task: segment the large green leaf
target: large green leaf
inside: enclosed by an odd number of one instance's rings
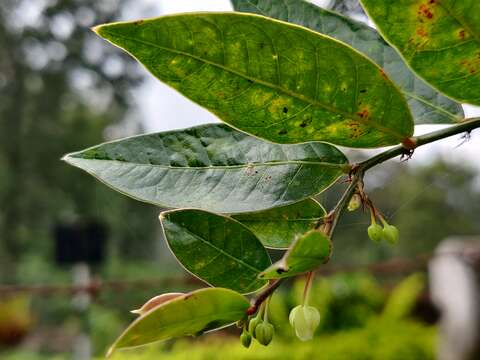
[[[183,266],[194,275],[205,281],[212,286],[223,287],[244,293],[252,292],[264,286],[266,282],[258,279],[259,273],[271,264],[269,256],[262,244],[250,230],[237,221],[227,217],[195,209],[166,211],[160,215],[160,219],[166,240],[172,252]]]
[[[306,200],[290,205],[279,207],[264,211],[234,215],[233,217],[251,230],[266,247],[275,248],[287,248],[295,238],[314,228],[319,219],[324,217],[326,213],[324,209],[318,202],[313,199],[306,199]]]
[[[283,145],[269,143],[239,132],[224,125],[211,124],[188,129],[133,137],[96,146],[83,151],[67,155],[63,160],[86,171],[113,188],[134,198],[161,206],[174,208],[193,207],[221,213],[235,213],[261,210],[293,203],[319,193],[341,176],[347,164],[345,156],[333,146],[322,143]]]
[[[110,349],[109,354],[118,349],[133,347],[139,346],[176,337],[191,335],[218,328],[231,324],[243,318],[249,305],[248,300],[243,296],[229,289],[215,288],[208,288],[195,291],[166,302],[142,315],[131,324],[116,341]]]
[[[386,40],[396,47],[414,71],[433,86],[447,95],[461,102],[480,106],[480,1],[476,0],[400,0],[394,1],[372,0],[360,0],[364,8]]]
[[[256,15],[237,13],[198,13],[167,16],[141,21],[109,24],[96,27],[95,31],[101,36],[127,51],[141,62],[154,75],[192,100],[205,107],[229,124],[246,132],[277,143],[296,143],[310,141],[324,141],[351,147],[374,147],[396,144],[413,134],[413,120],[405,100],[399,91],[378,66],[348,46],[331,38],[301,27]]]
[[[263,279],[272,279],[290,277],[302,273],[314,270],[322,264],[327,262],[330,257],[332,249],[332,244],[329,238],[321,232],[317,230],[312,230],[297,238],[290,248],[279,261],[273,264],[261,273],[259,277]]]
[[[464,118],[463,110],[460,104],[444,96],[432,88],[410,70],[396,51],[385,42],[376,30],[360,22],[324,9],[303,0],[232,0],[235,10],[260,14],[306,27],[318,32],[331,36],[348,44],[364,54],[377,63],[400,88],[407,100],[416,124],[439,123],[454,123]]]

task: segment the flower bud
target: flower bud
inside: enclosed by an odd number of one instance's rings
[[[362,202],[361,196],[360,195],[356,193],[351,198],[347,207],[348,211],[352,212],[358,209],[360,206]]]
[[[248,331],[254,338],[256,337],[255,332],[255,330],[258,324],[262,321],[260,317],[256,317],[252,319],[251,319],[248,325]]]
[[[141,308],[137,309],[131,311],[131,313],[142,315],[166,302],[181,296],[186,295],[183,293],[164,293],[166,294],[159,295],[152,298],[145,303]]]
[[[369,238],[373,241],[376,242],[380,242],[384,237],[385,236],[384,231],[380,225],[376,223],[372,223],[368,228],[367,230]]]
[[[318,311],[315,307],[311,306],[298,305],[290,311],[289,320],[291,325],[294,329],[297,337],[303,341],[311,340],[313,337],[315,331],[319,324],[320,320],[320,315]]]
[[[266,346],[272,341],[274,333],[274,328],[272,324],[262,321],[256,326],[255,331],[255,337],[258,342],[263,345]]]
[[[393,225],[385,224],[382,233],[383,231],[383,238],[391,244],[393,245],[397,243],[399,239],[399,233],[398,229],[394,226]]]
[[[251,344],[252,340],[252,335],[248,332],[244,330],[240,336],[240,340],[242,344],[245,348],[249,348]]]

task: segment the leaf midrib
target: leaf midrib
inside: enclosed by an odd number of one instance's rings
[[[309,222],[318,220],[324,217],[325,217],[325,215],[314,218],[305,218],[285,219],[280,217],[276,218],[262,218],[262,220],[245,220],[238,216],[234,215],[231,216],[243,224],[261,224],[267,222],[301,222]]]
[[[235,257],[227,252],[219,248],[207,240],[194,233],[188,229],[184,227],[182,227],[182,231],[184,231],[208,246],[216,250],[223,255],[237,262],[246,267],[252,271],[256,273],[259,273],[263,270],[260,270],[249,264],[240,259]],[[177,227],[178,225],[174,221],[170,220],[169,220],[173,225],[174,223]],[[261,245],[261,243],[257,238],[257,240]],[[258,281],[257,279],[254,281]]]
[[[298,161],[284,161],[272,162],[256,163],[235,165],[209,166],[200,167],[186,166],[174,166],[158,164],[152,164],[106,159],[92,159],[80,157],[69,156],[64,159],[74,165],[75,161],[70,159],[77,159],[81,161],[106,162],[111,162],[124,165],[131,165],[145,167],[153,167],[176,170],[189,170],[204,171],[214,169],[227,169],[252,168],[268,166],[299,165],[316,165],[322,167],[342,168],[348,165],[348,163],[332,163],[320,162]]]
[[[462,118],[437,105],[433,103],[422,97],[408,91],[401,89],[401,92],[407,96],[426,105],[431,107],[433,110],[443,114],[448,117],[455,122],[461,122]]]
[[[171,52],[178,55],[182,55],[210,65],[243,78],[278,91],[297,99],[325,109],[330,112],[342,115],[346,118],[354,120],[369,126],[371,126],[382,132],[387,133],[399,139],[401,142],[405,137],[395,131],[380,124],[375,120],[371,118],[367,121],[356,114],[343,111],[329,105],[307,97],[301,94],[296,93],[272,83],[255,78],[226,67],[225,66],[189,53],[175,49],[168,48],[151,42],[123,35],[103,29],[101,32],[114,36],[135,42],[142,43],[162,50]],[[322,34],[317,33],[315,33],[320,36]],[[134,55],[129,52],[134,58]],[[370,60],[373,64],[377,65]]]
[[[206,315],[198,316],[193,319],[188,320],[169,324],[169,328],[174,327],[172,328],[180,329],[183,327],[176,324],[189,324],[184,326],[190,326],[193,324],[203,321],[204,319],[213,318],[216,320],[224,320],[225,317],[233,317],[233,315],[239,314],[240,316],[244,314],[244,310],[233,310],[226,312],[222,312],[222,317],[220,318],[210,315]],[[115,345],[112,347],[119,349],[131,346],[132,345],[128,345],[129,341],[128,342],[129,338],[127,338],[126,343],[122,344],[121,339],[118,340],[120,346]],[[172,338],[172,336],[168,336],[166,337],[159,337],[159,340],[149,340],[149,343]],[[235,322],[228,319],[226,323],[232,323]],[[214,315],[218,315],[218,312],[214,314]],[[136,325],[135,323],[131,326]]]

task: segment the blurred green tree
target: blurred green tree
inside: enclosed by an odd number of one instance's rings
[[[101,45],[88,29],[92,25],[116,19],[125,1],[64,0],[60,1],[25,1],[7,0],[0,3],[0,125],[0,238],[0,281],[12,281],[15,277],[15,266],[24,254],[38,254],[47,258],[51,247],[51,229],[55,222],[78,217],[93,217],[107,222],[123,252],[141,256],[152,252],[145,242],[152,238],[152,209],[115,194],[86,176],[82,176],[59,160],[67,152],[111,138],[139,132],[142,125],[131,116],[126,120],[130,105],[128,89],[142,80],[134,62],[125,57],[119,57],[113,49]],[[128,216],[130,221],[123,221]]]

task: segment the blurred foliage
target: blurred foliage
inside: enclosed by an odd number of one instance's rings
[[[417,273],[405,278],[401,283],[397,285],[390,295],[389,299],[385,306],[382,316],[388,319],[393,320],[405,318],[410,314],[416,303],[421,293],[425,288],[425,274]]]
[[[33,323],[33,317],[30,308],[30,298],[26,296],[18,296],[4,299],[0,299],[0,345],[14,345],[21,341],[23,337],[30,329]]]
[[[276,329],[276,335],[272,344],[266,348],[255,343],[249,350],[242,348],[238,339],[239,329],[234,328],[218,333],[212,333],[197,340],[183,339],[117,353],[113,356],[114,360],[130,359],[147,360],[161,358],[176,360],[206,360],[225,359],[228,353],[228,359],[296,359],[395,360],[423,360],[434,359],[435,328],[421,323],[410,316],[415,300],[425,286],[425,278],[420,274],[415,274],[402,281],[388,294],[373,277],[366,274],[341,274],[316,280],[312,289],[310,303],[320,308],[322,323],[313,341],[303,343],[295,338],[288,321],[288,312],[300,301],[304,280],[297,280],[290,289],[285,289],[275,294],[270,305],[270,318]],[[114,307],[107,309],[103,305],[97,304],[92,307],[89,314],[90,328],[96,354],[101,357],[126,323],[122,311]],[[2,354],[2,359],[14,360],[21,359],[50,359],[48,353],[7,352]]]
[[[154,209],[123,197],[60,161],[61,155],[104,141],[106,137],[116,137],[140,131],[142,126],[131,117],[126,121],[130,104],[130,90],[141,80],[136,64],[127,57],[120,57],[112,47],[104,47],[88,28],[95,24],[116,19],[124,4],[124,0],[101,2],[91,0],[77,1],[5,0],[0,3],[0,139],[0,203],[9,205],[0,207],[0,280],[7,281],[22,280],[17,277],[19,269],[32,259],[32,253],[48,264],[52,251],[52,228],[56,223],[83,218],[94,218],[108,224],[115,243],[116,254],[127,254],[131,258],[152,256],[150,249],[156,222]]]

